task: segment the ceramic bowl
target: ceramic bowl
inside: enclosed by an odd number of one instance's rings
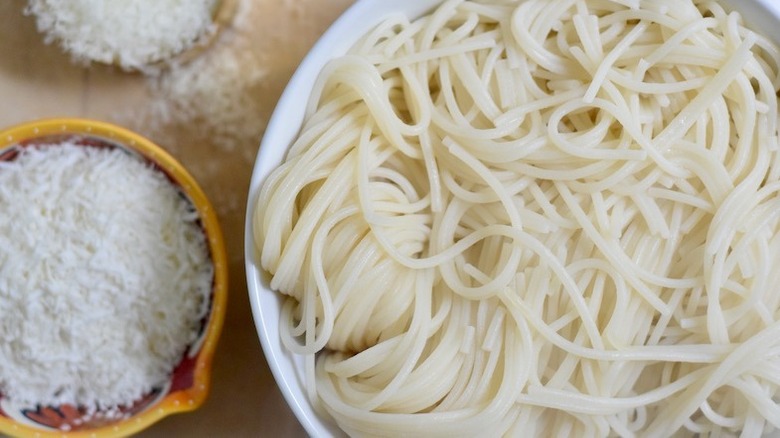
[[[212,359],[224,320],[227,296],[227,266],[224,240],[213,208],[202,190],[184,167],[165,151],[148,140],[123,128],[102,122],[79,119],[54,119],[27,123],[0,132],[0,161],[12,160],[21,148],[36,144],[49,143],[70,139],[79,144],[101,147],[119,147],[136,154],[167,175],[195,207],[200,217],[200,223],[207,239],[211,259],[214,266],[214,276],[208,312],[202,323],[197,340],[191,344],[165,384],[151,391],[131,406],[119,409],[123,419],[107,420],[96,416],[90,420],[83,419],[84,410],[71,405],[51,406],[25,406],[14,403],[0,394],[0,434],[24,437],[94,437],[98,438],[131,435],[149,426],[167,415],[196,409],[202,404],[208,394]]]
[[[151,59],[146,62],[131,66],[122,64],[118,59],[110,60],[100,60],[87,57],[79,59],[79,63],[92,62],[112,66],[130,72],[141,72],[155,75],[173,65],[180,65],[190,62],[199,56],[215,43],[221,33],[231,26],[239,5],[239,0],[216,0],[210,10],[211,21],[209,30],[204,30],[203,34],[188,44],[180,51],[168,54],[160,58]],[[64,48],[63,40],[44,31],[47,40],[57,41]]]
[[[269,365],[280,389],[292,410],[309,435],[318,437],[344,435],[330,419],[317,414],[308,400],[304,383],[303,359],[284,349],[279,336],[279,323],[282,298],[269,287],[269,275],[262,269],[253,239],[252,218],[261,184],[273,169],[282,162],[289,147],[296,137],[302,125],[305,108],[317,77],[328,61],[342,55],[364,35],[390,15],[402,13],[413,20],[440,4],[443,0],[359,0],[336,21],[313,47],[298,68],[285,89],[270,120],[257,156],[249,191],[247,214],[245,225],[245,259],[249,294],[258,334]],[[738,10],[749,23],[780,45],[780,3],[776,0],[730,0],[722,2],[725,6]]]

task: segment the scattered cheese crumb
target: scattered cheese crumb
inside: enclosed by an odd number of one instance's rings
[[[56,41],[78,61],[97,61],[105,63],[116,63],[123,68],[141,70],[156,62],[166,60],[207,39],[215,30],[212,16],[218,0],[28,0],[27,13],[35,16],[38,30],[45,34],[47,42]]]
[[[158,75],[150,75],[146,77],[148,101],[140,107],[119,110],[111,116],[117,122],[156,139],[170,149],[175,150],[180,130],[187,130],[189,138],[215,145],[223,152],[237,152],[245,154],[244,158],[248,164],[252,163],[258,142],[265,128],[269,109],[267,105],[268,68],[266,55],[258,43],[258,39],[263,33],[258,28],[257,15],[263,8],[251,0],[236,0],[231,4],[235,8],[230,22],[225,25],[206,50],[193,59],[172,63]]]
[[[144,130],[159,133],[165,131],[164,126],[180,126],[194,132],[197,137],[204,138],[217,145],[224,151],[233,152],[246,142],[257,143],[265,127],[261,94],[258,88],[262,85],[266,72],[261,63],[251,51],[237,50],[231,47],[218,47],[185,64],[172,67],[159,76],[147,78],[152,100],[142,112],[135,115],[143,121],[135,123]]]
[[[129,405],[166,381],[188,347],[195,340],[208,309],[213,270],[197,213],[190,203],[162,173],[123,149],[86,147],[69,141],[51,145],[24,147],[15,160],[0,163],[0,277],[0,392],[15,403],[54,405],[65,403],[82,406],[91,412]]]

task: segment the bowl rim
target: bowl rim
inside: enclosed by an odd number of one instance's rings
[[[119,422],[94,429],[76,431],[46,430],[31,427],[0,416],[0,433],[25,437],[90,437],[99,438],[130,435],[138,432],[171,414],[191,411],[201,406],[207,397],[210,387],[211,368],[215,351],[224,323],[228,289],[228,266],[224,238],[214,208],[192,175],[169,153],[146,138],[125,128],[110,123],[82,118],[52,118],[23,123],[0,131],[0,150],[16,145],[20,142],[53,135],[68,134],[100,137],[132,150],[160,166],[180,187],[189,198],[197,210],[208,239],[208,244],[214,266],[214,277],[212,291],[212,304],[203,339],[195,361],[193,384],[190,388],[168,394],[161,400],[139,413]]]
[[[286,402],[308,434],[312,436],[340,436],[345,434],[333,422],[315,411],[306,397],[300,359],[281,346],[278,337],[278,311],[282,298],[268,286],[270,276],[260,265],[259,255],[254,243],[253,218],[261,185],[273,169],[282,162],[290,146],[297,136],[303,123],[305,108],[317,77],[327,62],[345,53],[351,46],[383,20],[393,14],[402,13],[414,20],[446,0],[356,0],[326,31],[311,48],[293,74],[276,105],[260,143],[249,187],[245,223],[244,254],[249,298],[259,339],[269,367]],[[736,9],[756,29],[780,45],[780,29],[776,26],[780,17],[780,3],[776,0],[717,0],[721,4]]]

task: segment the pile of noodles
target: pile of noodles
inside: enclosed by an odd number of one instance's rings
[[[448,1],[420,19],[392,16],[322,71],[300,135],[285,160],[264,183],[255,211],[254,232],[263,267],[273,274],[271,287],[288,296],[282,310],[282,339],[289,350],[307,357],[311,401],[351,435],[495,436],[644,435],[743,433],[751,436],[780,427],[780,156],[778,152],[778,48],[715,2],[683,0],[589,0],[465,1]]]

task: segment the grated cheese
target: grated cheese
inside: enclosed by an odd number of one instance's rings
[[[121,149],[86,147],[67,141],[57,144],[25,149],[14,161],[0,163],[0,277],[0,392],[17,403],[52,405],[63,403],[85,406],[89,411],[127,405],[167,381],[189,344],[194,341],[206,312],[214,272],[195,210],[163,174]]]
[[[212,16],[217,0],[28,0],[27,13],[35,16],[38,30],[44,33],[48,43],[56,41],[78,61],[97,61],[107,63],[116,63],[126,69],[143,69],[153,63],[164,60],[182,52],[207,38],[215,30]]]
[[[211,49],[192,61],[181,65],[172,65],[162,74],[146,78],[151,100],[147,106],[134,114],[128,114],[132,124],[158,138],[165,138],[166,128],[173,126],[187,129],[196,137],[207,139],[226,152],[236,152],[242,144],[257,142],[265,127],[262,102],[263,94],[261,89],[268,72],[263,66],[263,61],[249,48],[228,46],[221,39]],[[248,162],[254,157],[246,157]]]

